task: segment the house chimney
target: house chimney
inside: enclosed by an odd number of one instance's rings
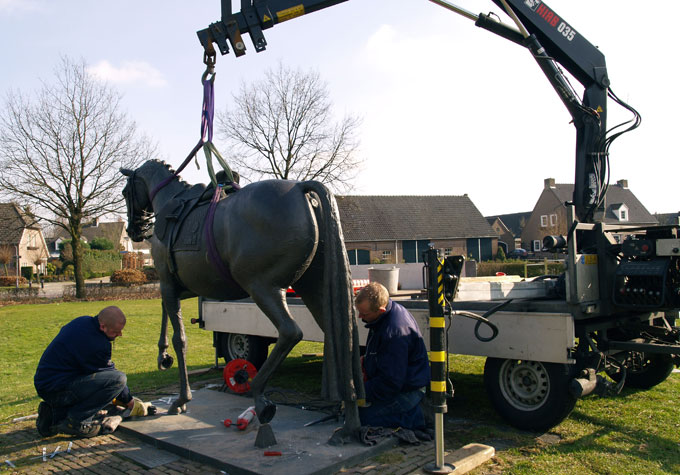
[[[544,180],[544,187],[545,189],[556,188],[555,179],[553,178],[548,178]]]
[[[617,181],[617,185],[624,189],[628,189],[628,180],[626,179],[622,179]]]

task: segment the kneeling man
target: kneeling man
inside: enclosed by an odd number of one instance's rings
[[[126,322],[125,314],[117,307],[109,306],[100,311],[97,316],[81,316],[65,325],[43,353],[34,376],[34,384],[38,395],[43,399],[38,409],[37,429],[41,436],[47,437],[60,432],[83,437],[92,437],[98,435],[102,428],[101,423],[93,418],[96,414],[115,399],[129,408],[133,408],[134,402],[127,385],[126,375],[116,369],[111,359],[112,342],[121,335]]]
[[[425,423],[420,404],[430,380],[430,372],[427,352],[424,341],[414,318],[403,306],[389,299],[389,294],[386,288],[380,284],[373,282],[358,291],[354,301],[356,309],[369,331],[363,363],[366,399],[367,406],[358,408],[362,425],[395,428],[399,427],[412,430],[425,428]]]

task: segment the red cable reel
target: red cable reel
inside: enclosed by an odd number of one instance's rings
[[[257,373],[257,370],[251,362],[243,359],[236,359],[229,362],[225,367],[223,373],[224,380],[228,388],[232,391],[238,394],[242,394],[250,391],[250,383]]]

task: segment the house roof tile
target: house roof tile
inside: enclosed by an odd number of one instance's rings
[[[487,217],[487,221],[488,219],[491,224],[496,218],[500,219],[511,232],[515,237],[519,237],[521,234],[524,226],[531,216],[531,211],[528,212],[523,212],[490,216]]]
[[[336,196],[345,240],[348,242],[355,241],[407,240],[492,237],[498,237],[468,196],[347,196]]]
[[[105,238],[112,242],[115,245],[119,244],[125,227],[125,223],[121,221],[117,221],[113,222],[99,222],[96,224],[82,226],[82,236],[87,242],[91,242],[95,238]],[[61,237],[64,239],[70,239],[70,235],[62,228],[60,228],[57,237]]]
[[[666,225],[675,225],[679,223],[680,219],[680,212],[673,213],[654,213],[654,217],[658,220],[659,224]]]
[[[40,229],[39,225],[34,219],[29,216],[14,203],[0,203],[0,244],[18,245],[21,239],[24,228]]]

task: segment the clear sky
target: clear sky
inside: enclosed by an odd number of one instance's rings
[[[353,0],[267,29],[268,51],[257,54],[247,38],[248,55],[237,59],[233,54],[217,57],[216,108],[224,110],[241,81],[253,81],[279,62],[296,67],[316,69],[328,83],[336,114],[352,113],[363,117],[360,152],[365,161],[354,194],[468,195],[484,215],[531,211],[548,176],[560,183],[573,183],[575,133],[568,113],[526,50],[474,26],[472,22],[426,0]],[[28,93],[40,86],[39,79],[50,79],[61,54],[86,61],[124,94],[124,107],[141,129],[158,142],[161,157],[177,167],[199,138],[201,97],[202,50],[195,33],[220,18],[220,0],[176,1],[0,0],[0,94],[16,88]],[[668,0],[644,3],[630,0],[553,0],[547,4],[605,54],[613,91],[642,114],[642,127],[614,142],[611,151],[611,184],[623,178],[650,212],[680,212],[676,188],[680,169],[677,145],[679,96],[677,86],[677,20],[680,16],[680,1]],[[457,4],[473,12],[496,11],[505,23],[510,21],[491,1],[457,0]],[[183,175],[188,182],[207,181],[205,166],[198,172],[192,163]],[[609,102],[609,127],[629,117]],[[582,86],[572,81],[580,95]]]

